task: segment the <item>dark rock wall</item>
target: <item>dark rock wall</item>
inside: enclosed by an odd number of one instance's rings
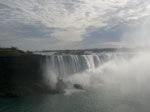
[[[30,94],[35,93],[42,93],[48,91],[48,87],[44,84],[43,71],[43,65],[45,58],[44,56],[36,55],[23,55],[21,56],[0,56],[0,96],[21,96]]]

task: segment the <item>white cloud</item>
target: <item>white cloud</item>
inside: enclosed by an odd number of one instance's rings
[[[128,32],[124,33],[122,40],[123,41],[125,41],[129,43],[127,44],[133,47],[136,47],[143,46],[141,47],[148,46],[150,47],[150,16],[146,17],[148,18],[144,18],[139,21],[134,22],[136,23],[132,23],[133,25],[132,24],[133,30],[130,32]]]
[[[96,46],[99,46],[101,48],[112,48],[110,47],[114,48],[125,47],[127,47],[127,43],[123,42],[108,42],[104,43],[100,43]]]
[[[116,25],[120,22],[122,22],[141,18],[142,17],[150,15],[149,9],[150,5],[149,0],[0,0],[0,8],[3,4],[3,8],[0,9],[0,23],[1,27],[6,24],[13,23],[21,23],[25,24],[34,25],[38,23],[38,22],[41,23],[47,27],[54,28],[57,30],[54,30],[51,36],[61,41],[71,42],[69,43],[83,41],[87,32],[87,28],[91,27],[91,26],[96,28],[107,27],[111,28],[115,25]]]
[[[51,27],[66,28],[82,28],[84,29],[90,26],[95,26],[99,27],[103,26],[103,24],[107,23],[112,15],[104,16],[108,13],[115,12],[116,10],[120,10],[120,12],[123,12],[122,17],[120,16],[122,19],[126,19],[123,17],[130,16],[141,16],[145,14],[149,14],[147,8],[146,8],[148,4],[148,0],[140,1],[142,0],[111,0],[107,1],[95,0],[83,0],[79,1],[71,0],[70,1],[66,0],[12,0],[1,0],[0,2],[14,9],[11,12],[11,17],[9,17],[8,21],[15,19],[16,19],[21,22],[24,20],[23,22],[30,22],[39,21]],[[117,12],[112,16],[117,16]],[[141,3],[139,7],[137,4],[141,2],[142,4]],[[66,6],[68,5],[69,7]]]
[[[83,30],[75,29],[67,29],[69,30],[66,30],[62,31],[64,30],[60,31],[58,30],[54,31],[54,33],[50,36],[54,37],[59,40],[66,41],[72,41],[77,42],[82,40],[82,35],[80,34],[85,33],[81,31]]]

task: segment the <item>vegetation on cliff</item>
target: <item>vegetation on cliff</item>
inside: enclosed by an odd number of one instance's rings
[[[44,57],[40,55],[36,55],[31,52],[27,51],[27,52],[16,49],[18,48],[13,47],[11,48],[0,48],[0,96],[22,96],[34,94],[44,93],[51,92],[49,87],[46,86],[44,82],[43,73],[43,66],[45,59]]]
[[[19,48],[14,47],[8,48],[1,48],[0,46],[0,56],[15,56],[26,55],[30,55],[34,54],[30,51],[25,51],[27,52],[17,49]]]

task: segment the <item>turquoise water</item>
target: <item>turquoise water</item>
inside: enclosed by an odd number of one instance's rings
[[[93,90],[89,90],[91,91],[82,91],[76,92],[69,94],[49,95],[30,96],[26,97],[16,98],[0,98],[0,112],[149,112],[150,110],[148,106],[142,104],[142,103],[136,96],[124,96],[119,93],[115,92],[104,91],[98,90],[100,91]]]

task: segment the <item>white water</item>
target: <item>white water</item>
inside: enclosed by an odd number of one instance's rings
[[[144,51],[142,52],[132,52],[134,53],[124,52],[120,53],[120,52],[111,53],[84,55],[80,56],[74,55],[67,57],[67,59],[70,58],[70,62],[66,62],[66,56],[52,56],[53,58],[54,59],[54,57],[61,58],[57,64],[58,65],[53,68],[51,68],[52,63],[49,63],[51,59],[47,58],[48,65],[47,67],[48,71],[47,78],[48,80],[49,78],[51,87],[55,87],[55,85],[57,82],[57,78],[60,77],[64,80],[64,82],[68,85],[68,89],[66,91],[66,95],[71,94],[75,92],[80,92],[80,90],[77,90],[73,89],[73,84],[79,84],[83,87],[85,92],[90,90],[103,91],[107,94],[106,95],[109,99],[110,100],[114,101],[119,100],[128,102],[132,104],[136,104],[141,106],[140,109],[145,110],[143,111],[149,110],[150,98],[150,52],[148,51]],[[76,71],[68,72],[72,74],[65,74],[61,77],[62,74],[59,74],[62,72],[67,73],[67,68],[73,70],[69,66],[73,67]],[[59,70],[55,68],[59,65],[63,66],[59,68],[63,69],[60,73],[55,71]],[[118,110],[120,107],[121,111],[124,105],[119,104]],[[87,68],[82,67],[84,62],[87,66]],[[56,64],[56,60],[52,62]],[[82,70],[79,70],[81,66]],[[116,97],[113,99],[111,98]]]
[[[140,52],[130,58],[131,59],[127,58],[122,57],[122,58],[113,59],[99,66],[98,68],[88,70],[84,71],[86,72],[78,73],[67,78],[65,81],[70,83],[83,85],[82,86],[86,89],[95,89],[99,90],[106,91],[109,95],[114,94],[118,97],[124,98],[133,101],[140,102],[141,107],[143,104],[145,109],[149,109],[150,99],[150,53],[148,52]]]
[[[66,82],[70,84],[80,84],[86,87],[88,87],[94,84],[95,85],[99,85],[102,83],[95,83],[97,82],[101,82],[103,76],[104,78],[105,74],[110,74],[109,72],[112,72],[111,74],[117,74],[113,72],[118,72],[117,69],[120,69],[121,65],[124,69],[126,68],[123,67],[125,63],[127,64],[131,63],[127,61],[132,61],[131,58],[133,58],[134,54],[137,58],[137,53],[136,55],[133,53],[109,52],[111,53],[105,53],[86,55],[59,55],[47,56],[46,61],[46,83],[48,83],[54,89],[58,78],[61,78]]]
[[[78,83],[88,87],[94,86],[95,87],[100,85],[109,84],[119,84],[123,86],[128,86],[129,84],[131,85],[130,87],[134,85],[138,87],[142,86],[139,84],[143,83],[147,83],[145,81],[150,79],[150,68],[149,70],[150,64],[150,53],[142,52],[140,52],[133,56],[129,59],[122,57],[116,57],[112,59],[111,59],[105,63],[96,68],[89,69],[81,73],[78,73],[68,77],[69,78],[65,80],[75,83]]]
[[[48,80],[49,85],[54,89],[57,82],[58,77],[63,79],[68,85],[79,84],[83,86],[83,87],[87,89],[92,88],[97,88],[101,87],[109,90],[115,90],[119,91],[123,94],[129,94],[127,93],[137,94],[141,94],[145,95],[150,89],[149,90],[150,78],[150,53],[148,52],[127,53],[119,53],[115,52],[117,53],[96,54],[88,55],[77,56],[79,55],[61,56],[51,56],[47,58],[47,75],[46,79]],[[84,65],[85,67],[82,66]]]

